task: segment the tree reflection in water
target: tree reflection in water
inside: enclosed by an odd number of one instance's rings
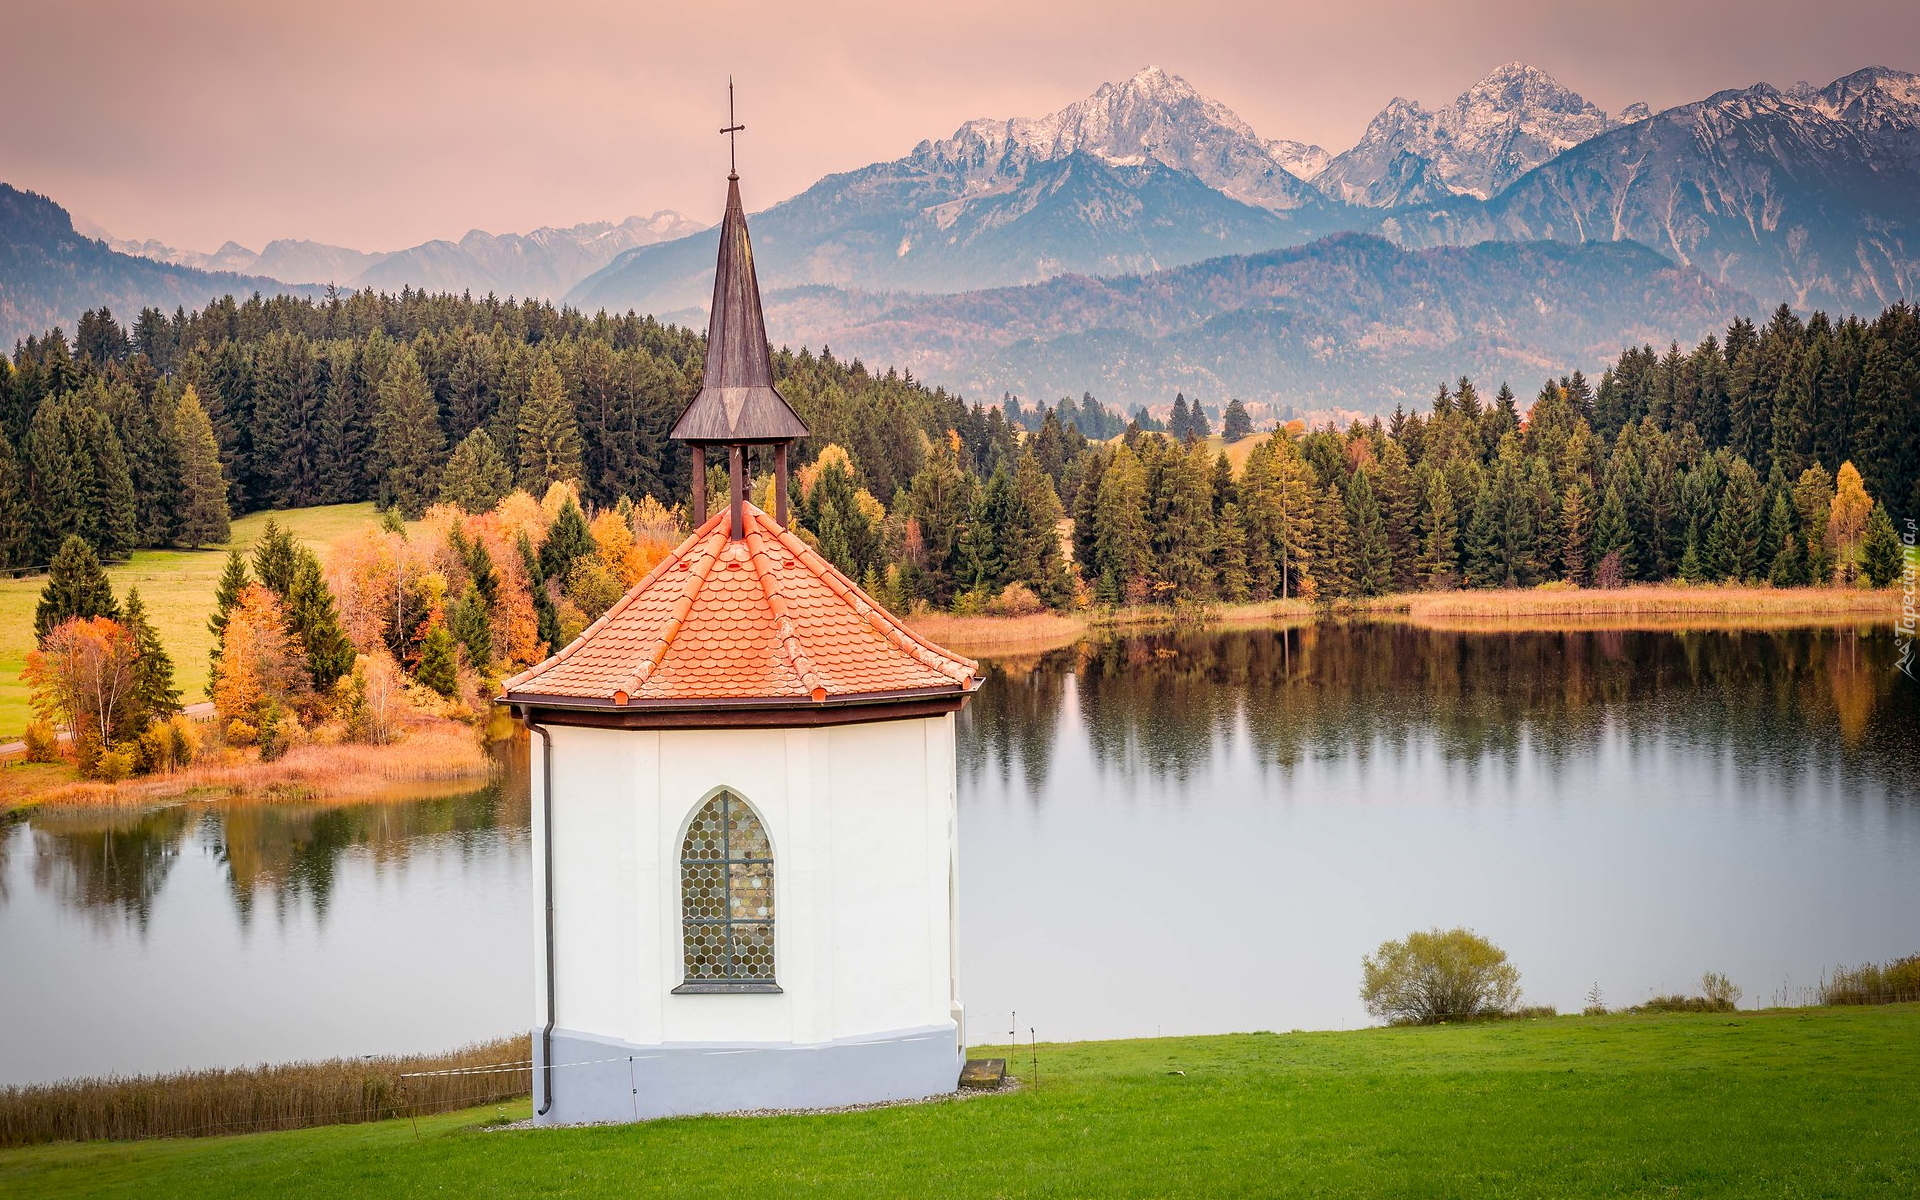
[[[343,857],[351,853],[365,856],[377,865],[400,864],[422,844],[455,848],[462,858],[492,844],[497,830],[526,830],[529,818],[523,772],[464,796],[364,804],[262,803],[219,805],[177,805],[148,810],[72,809],[32,810],[25,819],[32,838],[31,874],[35,887],[55,897],[63,908],[88,914],[98,926],[125,922],[144,932],[155,899],[180,855],[196,848],[221,862],[233,902],[243,924],[249,922],[263,896],[281,919],[303,903],[324,919]],[[13,839],[0,833],[0,854]]]
[[[1816,775],[1843,789],[1867,784],[1890,795],[1912,796],[1920,693],[1896,671],[1894,640],[1882,630],[1447,632],[1389,622],[1349,622],[1282,630],[1157,632],[1082,644],[1036,657],[988,663],[988,682],[961,719],[962,769],[970,781],[994,774],[1007,783],[1016,767],[1037,803],[1064,738],[1077,723],[1096,779],[1107,787],[1139,777],[1182,785],[1242,742],[1265,768],[1285,773],[1303,761],[1430,752],[1467,771],[1517,771],[1525,757],[1552,775],[1614,738],[1631,752],[1654,746],[1714,757],[1745,777],[1770,776],[1776,788]]]

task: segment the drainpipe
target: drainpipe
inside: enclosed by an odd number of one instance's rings
[[[553,1105],[552,1038],[555,1025],[556,997],[554,929],[552,744],[549,730],[533,720],[531,707],[522,708],[522,717],[530,731],[539,735],[543,742],[542,761],[542,800],[545,981],[545,1023],[541,1032],[543,1088],[543,1101],[536,1115],[545,1115]]]

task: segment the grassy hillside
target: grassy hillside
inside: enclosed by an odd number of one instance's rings
[[[136,552],[129,564],[108,569],[116,597],[123,597],[130,586],[137,586],[175,666],[184,701],[205,699],[211,638],[206,625],[225,560],[227,547],[194,551],[162,550]],[[26,654],[33,649],[33,612],[46,578],[0,579],[0,742],[18,735],[30,716],[27,688],[19,681]],[[232,546],[248,549],[271,516],[317,550],[375,519],[372,505],[362,503],[253,514],[234,522]]]
[[[1783,1196],[1904,1197],[1920,1194],[1920,1005],[1845,1010],[1782,1010],[1724,1015],[1576,1018],[1493,1025],[1040,1046],[1040,1081],[1014,1094],[838,1115],[695,1119],[577,1130],[482,1132],[499,1108],[400,1122],[215,1139],[39,1147],[0,1153],[0,1192],[12,1197],[463,1196],[1243,1196],[1354,1195],[1393,1197]]]

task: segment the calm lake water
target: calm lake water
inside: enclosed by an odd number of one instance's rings
[[[1729,973],[1753,1003],[1798,999],[1831,966],[1920,952],[1920,689],[1897,672],[1891,636],[1854,630],[1751,633],[1443,633],[1366,623],[1295,630],[1145,635],[1001,662],[961,722],[962,985],[975,1042],[1003,1037],[1012,1015],[1044,1040],[1365,1024],[1356,994],[1361,956],[1384,939],[1432,925],[1468,924],[1504,946],[1520,968],[1529,1001],[1577,1009],[1594,983],[1614,1005],[1688,987],[1707,969]],[[42,811],[0,829],[0,1083],[316,1056],[431,1050],[527,1026],[533,913],[524,785],[516,777],[467,798],[348,806],[179,806],[146,813]]]

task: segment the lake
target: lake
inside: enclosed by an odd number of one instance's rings
[[[1896,646],[1886,631],[1500,633],[1355,622],[1276,630],[1142,634],[989,664],[989,681],[961,719],[961,985],[976,1043],[1033,1028],[1042,1040],[1361,1025],[1360,958],[1382,940],[1431,926],[1469,925],[1512,954],[1529,1001],[1578,1010],[1594,985],[1615,1006],[1690,987],[1706,969],[1730,974],[1752,1003],[1799,1002],[1830,968],[1920,951],[1920,687],[1896,671]],[[533,910],[524,769],[469,797],[348,805],[184,805],[143,812],[35,810],[0,827],[0,1083],[321,1056],[437,1050],[530,1025]]]

